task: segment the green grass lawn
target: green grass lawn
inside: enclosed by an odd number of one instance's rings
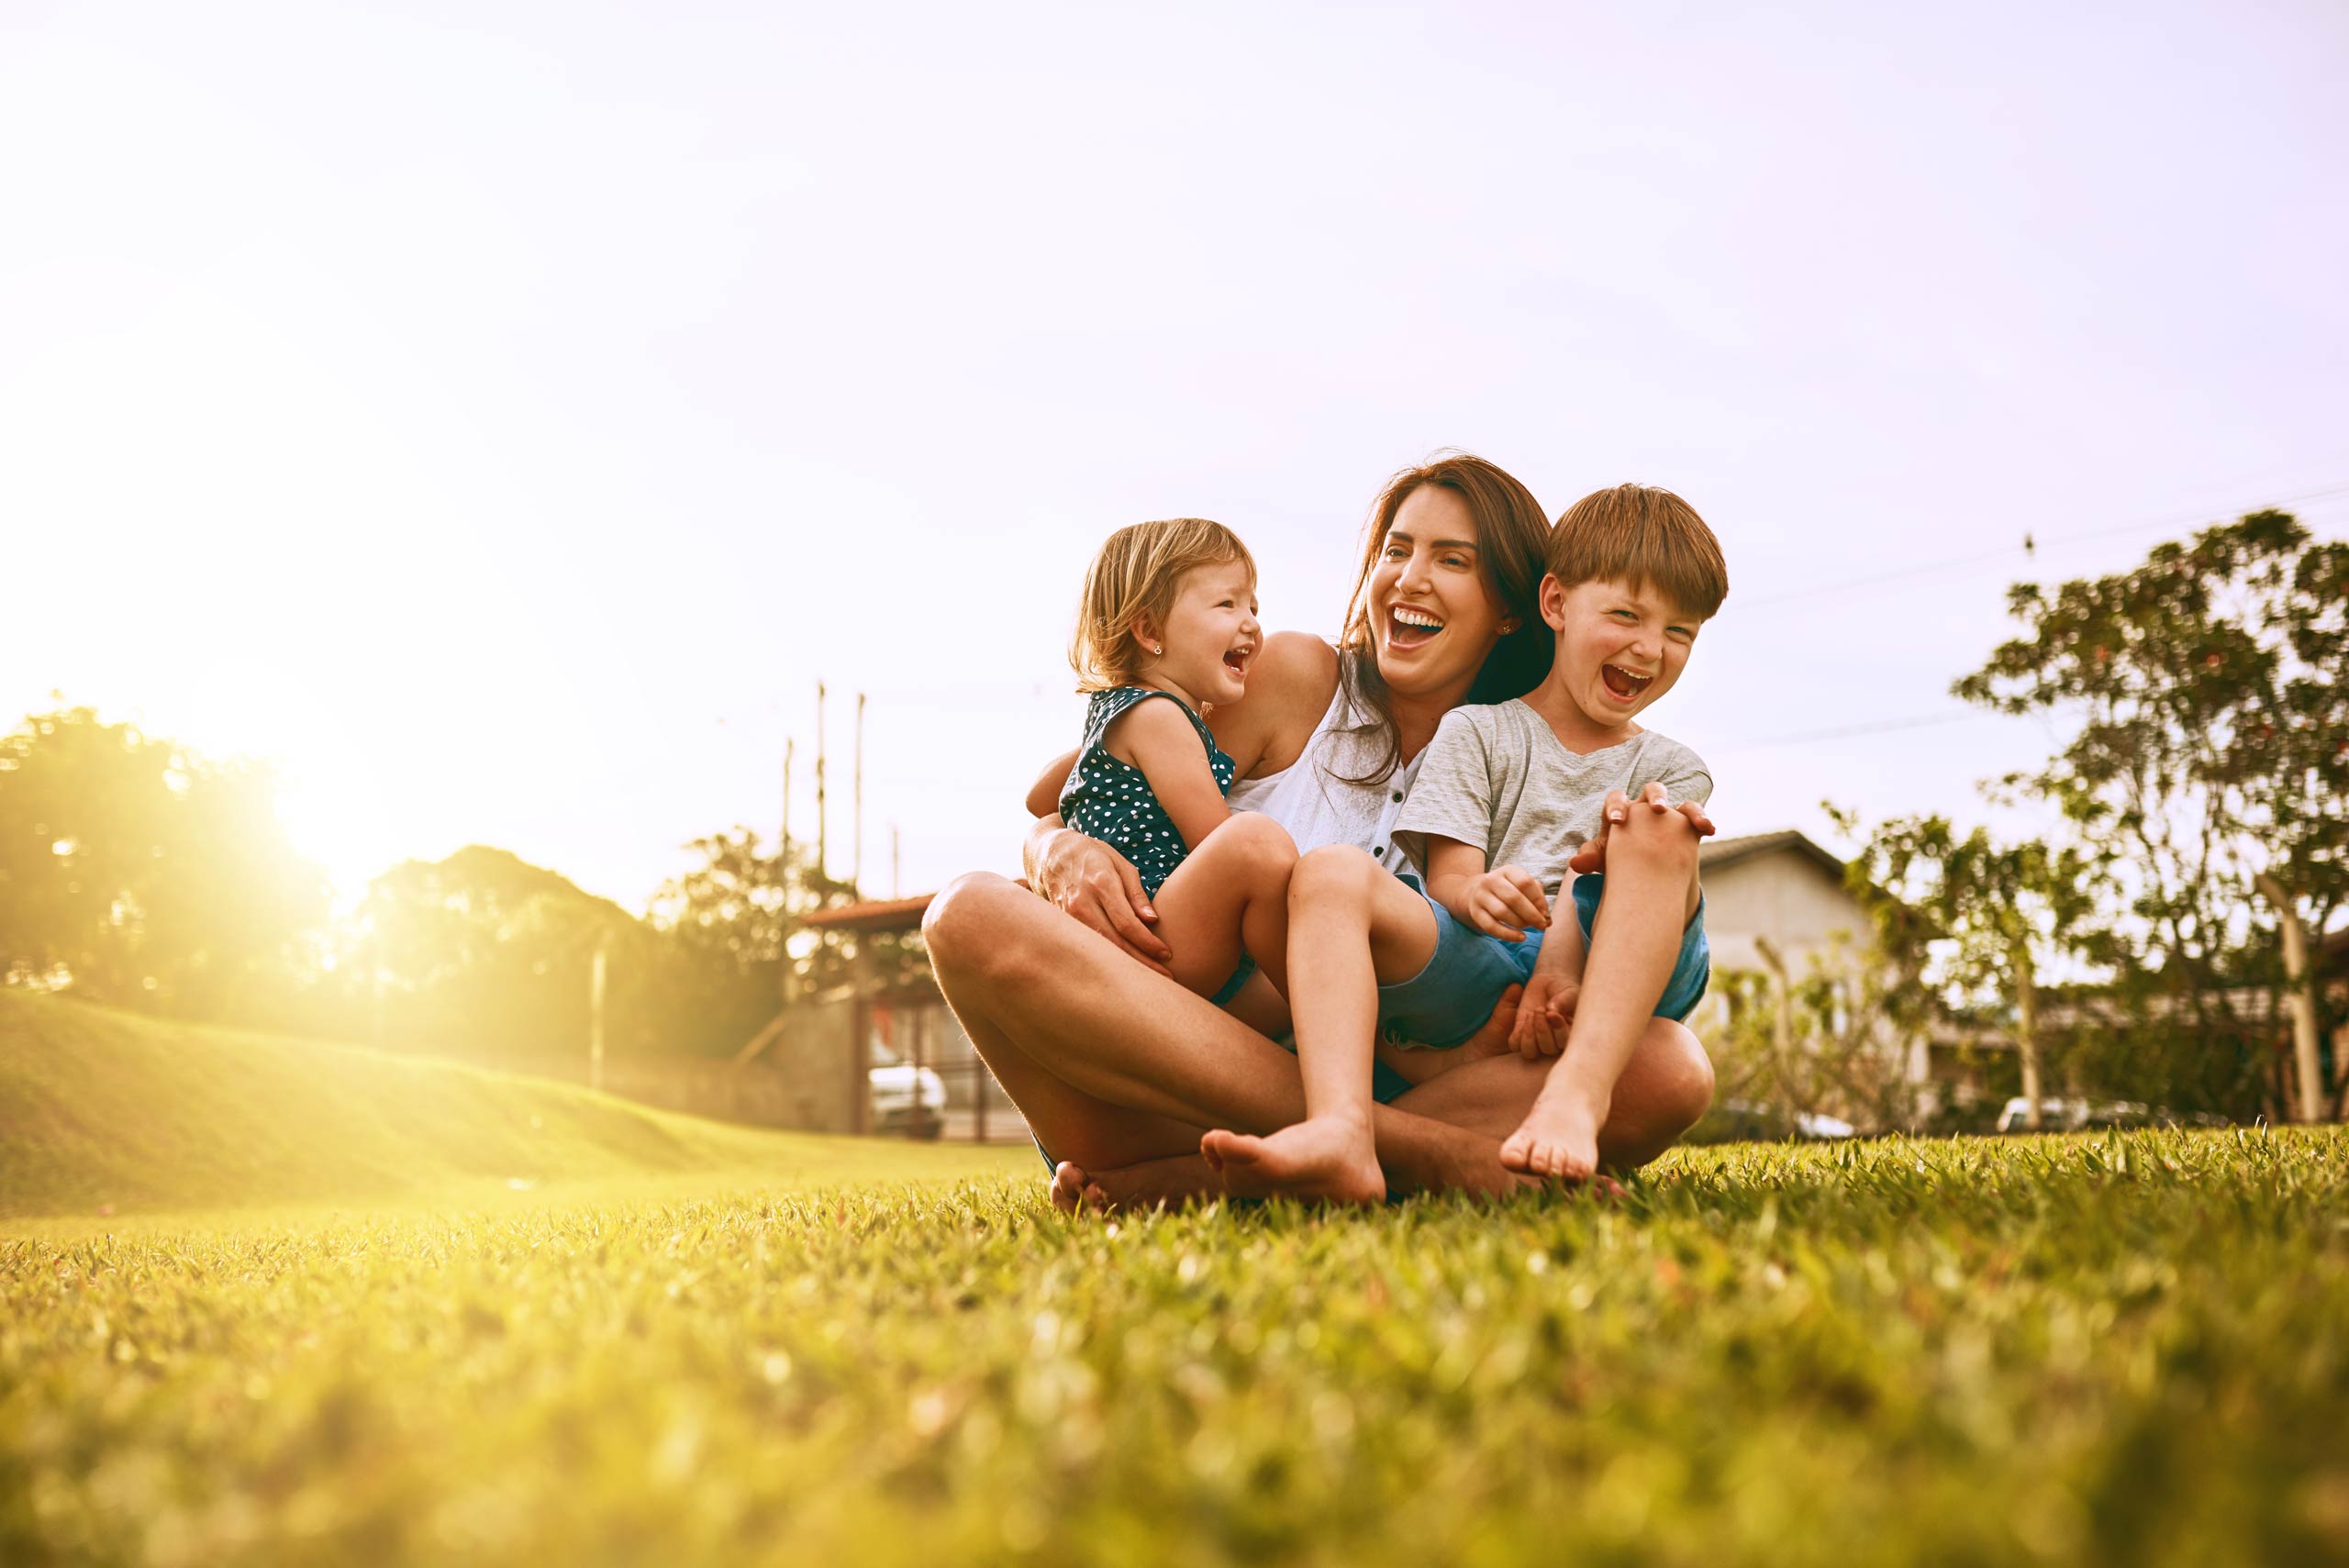
[[[1535,1194],[1493,1207],[1448,1199],[1328,1218],[1285,1207],[1073,1222],[1044,1209],[1039,1175],[689,1199],[596,1195],[521,1210],[143,1224],[135,1237],[64,1220],[0,1246],[0,1561],[301,1562],[2339,1562],[2349,1556],[2349,1137],[2339,1130],[1683,1151],[1612,1206]]]

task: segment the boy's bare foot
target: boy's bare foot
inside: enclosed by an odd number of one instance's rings
[[[1504,1167],[1539,1178],[1581,1183],[1590,1181],[1598,1173],[1598,1133],[1605,1119],[1607,1106],[1595,1105],[1571,1089],[1559,1089],[1554,1075],[1535,1101],[1524,1122],[1502,1144],[1499,1160]]]
[[[1333,1202],[1370,1204],[1385,1201],[1386,1187],[1367,1127],[1325,1118],[1297,1123],[1264,1139],[1219,1129],[1205,1134],[1200,1150],[1208,1164],[1221,1174],[1227,1193],[1237,1197],[1291,1196]]]

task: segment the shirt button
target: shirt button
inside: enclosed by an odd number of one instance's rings
[[[1404,798],[1402,791],[1394,791],[1391,795],[1391,801],[1395,803],[1400,803]]]
[[[1386,852],[1386,846],[1375,846],[1372,851],[1375,857],[1383,857]]]

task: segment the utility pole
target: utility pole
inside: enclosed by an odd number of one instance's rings
[[[828,828],[826,775],[826,747],[824,719],[826,687],[820,680],[818,684],[817,702],[818,728],[816,773],[818,839],[816,857],[818,883],[828,878]]]
[[[790,907],[791,872],[791,841],[789,830],[792,770],[796,742],[787,735],[784,755],[779,877],[782,902],[778,911],[779,929],[778,936],[779,984],[781,1002],[787,1007],[795,999],[795,977],[787,942],[792,933]]]
[[[866,695],[861,692],[857,695],[853,750],[853,806],[852,816],[854,840],[852,863],[852,881],[858,888],[858,896],[862,898],[863,806],[863,745]]]
[[[890,826],[891,859],[891,895],[894,900],[902,896],[900,882],[900,833],[896,824],[893,821]]]
[[[599,942],[593,955],[590,978],[589,1087],[598,1090],[603,1086],[606,1034],[605,1024],[608,938]]]

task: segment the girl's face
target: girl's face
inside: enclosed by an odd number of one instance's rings
[[[1456,491],[1436,484],[1422,484],[1407,496],[1397,510],[1371,575],[1368,600],[1378,671],[1390,689],[1403,695],[1425,694],[1471,683],[1503,634],[1508,613],[1489,586],[1480,558],[1481,546],[1473,513]]]
[[[1249,666],[1263,642],[1252,575],[1246,563],[1235,561],[1196,568],[1183,574],[1162,628],[1144,622],[1135,628],[1145,656],[1144,676],[1152,684],[1174,691],[1197,707],[1235,703],[1243,695]]]

